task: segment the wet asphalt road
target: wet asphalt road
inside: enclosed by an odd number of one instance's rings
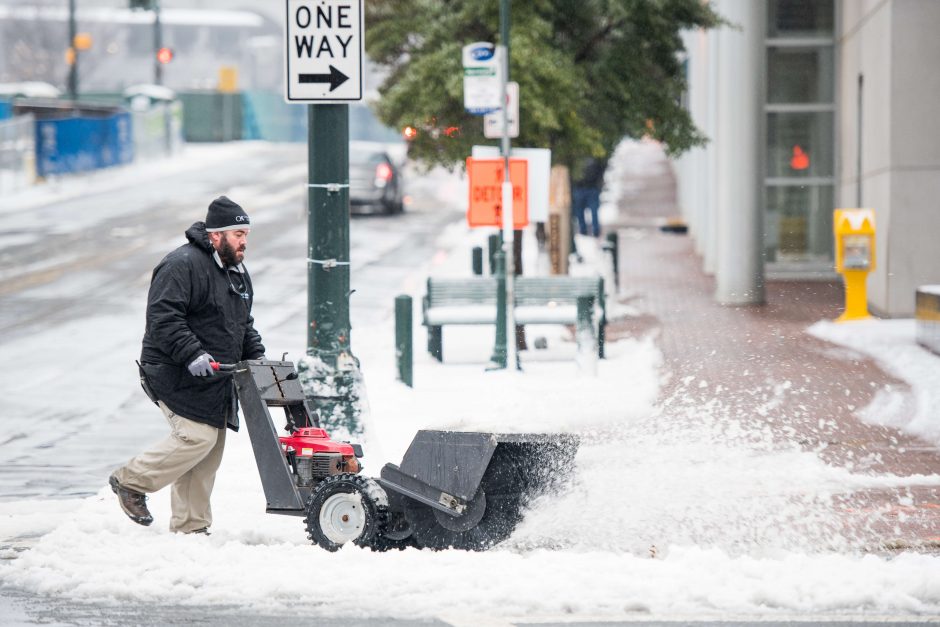
[[[187,625],[195,624],[208,627],[280,627],[284,625],[303,625],[313,627],[344,625],[359,627],[519,627],[692,627],[787,627],[821,625],[828,627],[910,627],[939,623],[940,619],[926,617],[921,620],[898,620],[887,617],[843,618],[835,619],[823,616],[768,620],[755,619],[713,620],[690,617],[650,620],[638,616],[631,620],[581,620],[575,621],[534,619],[518,621],[490,621],[477,617],[417,619],[395,619],[387,617],[312,617],[286,611],[282,614],[260,614],[246,613],[243,608],[224,606],[194,606],[188,607],[153,605],[104,606],[96,604],[78,605],[61,601],[14,593],[0,596],[0,625],[45,625],[49,627],[138,625],[148,627]]]

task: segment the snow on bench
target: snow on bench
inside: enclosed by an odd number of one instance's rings
[[[603,358],[606,315],[603,277],[588,277],[556,276],[542,277],[521,277],[515,277],[513,287],[515,307],[514,317],[517,324],[577,324],[577,300],[579,296],[592,296],[594,300],[594,319],[597,325],[598,355]],[[474,276],[463,278],[428,277],[427,292],[422,302],[423,323],[428,329],[428,352],[442,362],[442,328],[446,325],[467,325],[496,324],[496,310],[497,280],[493,277]]]

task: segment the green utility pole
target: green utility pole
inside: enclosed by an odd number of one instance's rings
[[[312,397],[323,427],[329,430],[345,430],[351,435],[361,435],[362,429],[359,420],[359,385],[362,379],[358,361],[352,354],[350,343],[350,268],[349,203],[348,104],[316,104],[308,106],[308,299],[307,358],[299,367],[308,395]]]
[[[159,51],[163,48],[162,39],[162,28],[160,0],[129,0],[129,8],[132,10],[154,11],[153,46],[154,78],[154,83],[158,85],[163,85],[163,65],[159,59]]]
[[[504,161],[504,180],[502,188],[503,218],[503,240],[505,279],[505,319],[507,338],[506,360],[502,363],[504,368],[510,365],[517,369],[521,369],[518,352],[514,311],[515,239],[520,233],[515,232],[513,202],[513,191],[510,173],[511,144],[508,123],[509,118],[507,86],[509,81],[510,41],[510,0],[500,0],[500,42],[503,48],[501,80],[501,100],[503,108],[501,150]]]
[[[505,253],[501,250],[497,250],[494,257],[496,283],[496,305],[497,315],[495,333],[495,343],[493,353],[490,359],[491,365],[486,369],[491,370],[505,369],[507,365],[507,317],[506,313],[507,305],[506,281],[507,277],[505,266]]]
[[[69,0],[69,21],[68,26],[69,44],[68,48],[70,52],[69,58],[71,62],[69,69],[67,81],[67,89],[70,99],[75,100],[78,94],[78,52],[75,47],[75,40],[77,32],[76,18],[75,13],[76,9],[75,4],[76,0]]]
[[[313,403],[322,426],[332,432],[357,437],[363,434],[360,417],[365,389],[358,361],[351,351],[350,327],[349,116],[348,102],[362,100],[363,20],[364,0],[286,0],[286,39],[287,47],[285,97],[289,103],[307,103],[308,119],[308,237],[307,263],[308,279],[307,354],[297,365],[306,398]],[[331,49],[327,41],[344,42]]]
[[[154,50],[153,54],[154,68],[154,83],[157,85],[163,85],[163,63],[158,59],[159,51],[163,48],[162,39],[162,35],[161,12],[159,0],[153,0],[154,22]]]

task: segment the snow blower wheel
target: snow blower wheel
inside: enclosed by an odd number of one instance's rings
[[[375,534],[368,547],[377,552],[396,550],[403,550],[410,547],[416,547],[413,531],[402,513],[393,509],[389,514],[388,520],[383,530]]]
[[[311,493],[306,506],[305,522],[310,540],[326,550],[335,551],[345,544],[351,542],[359,546],[369,547],[373,544],[388,518],[388,500],[383,489],[372,479],[358,475],[344,473],[324,478]]]

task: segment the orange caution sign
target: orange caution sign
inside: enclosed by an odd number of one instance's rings
[[[504,180],[505,161],[501,158],[493,158],[481,159],[467,158],[466,162],[469,184],[469,198],[467,216],[469,227],[502,227],[503,212],[501,187]],[[528,226],[527,161],[523,159],[510,159],[510,176],[513,188],[513,221],[515,230]]]

